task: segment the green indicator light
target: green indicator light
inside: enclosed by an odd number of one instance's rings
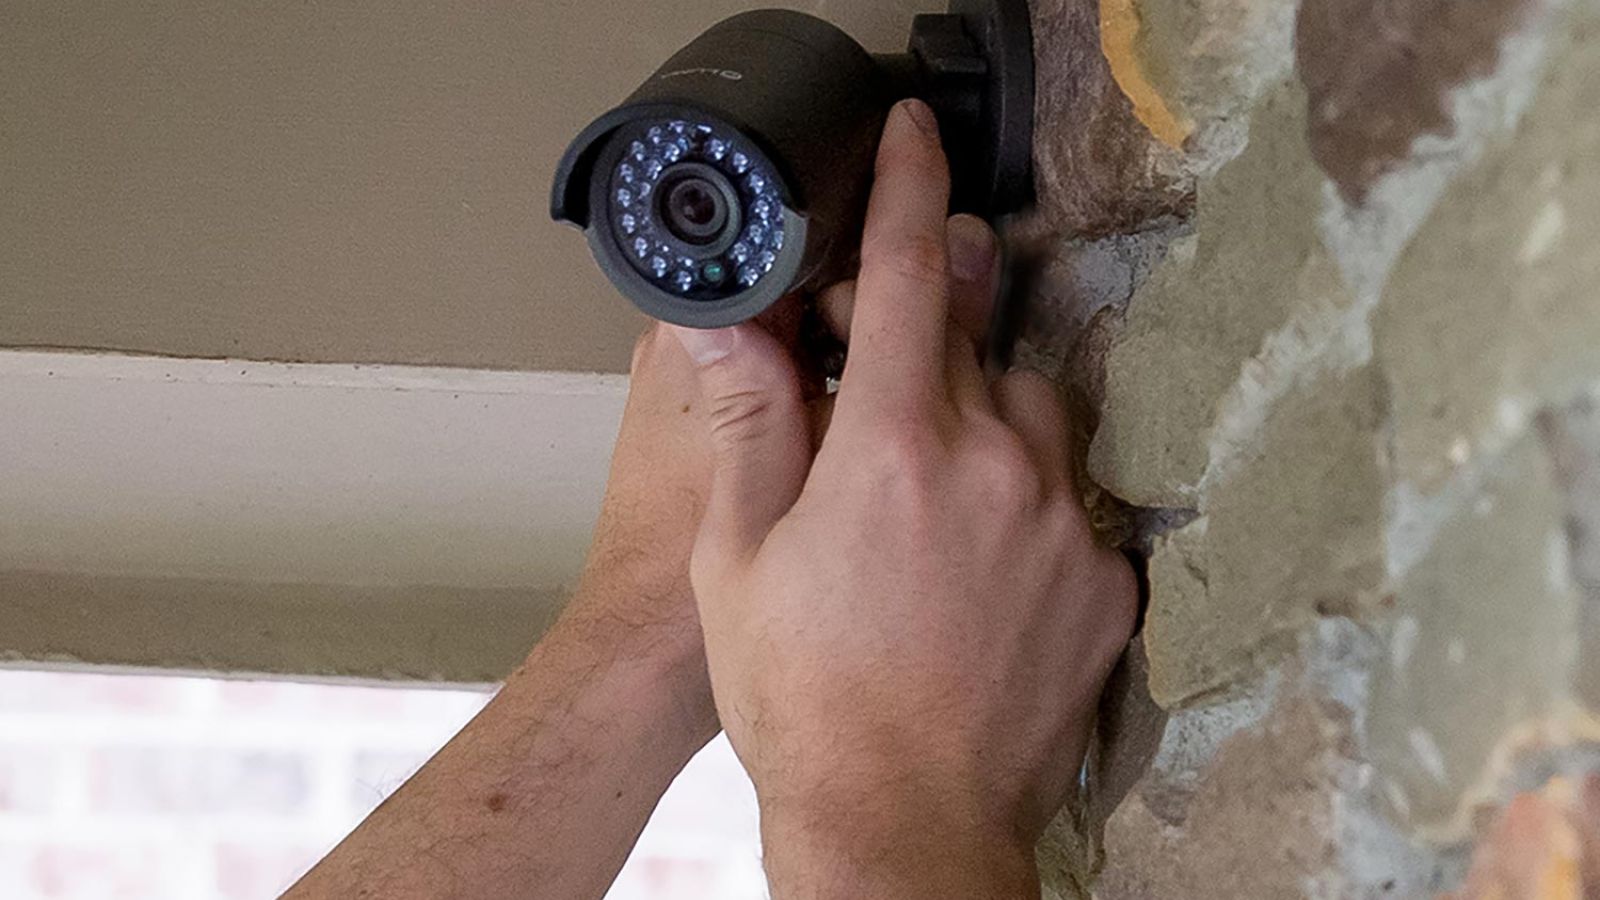
[[[714,285],[722,283],[726,277],[726,269],[721,263],[715,262],[708,262],[701,268],[700,273],[702,280],[707,283]]]

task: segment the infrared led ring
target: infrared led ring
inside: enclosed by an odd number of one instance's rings
[[[786,238],[782,217],[784,205],[775,177],[738,137],[704,121],[675,119],[640,124],[611,173],[609,198],[613,236],[631,266],[657,286],[689,299],[714,299],[755,286],[773,270]]]

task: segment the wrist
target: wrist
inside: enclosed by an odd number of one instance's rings
[[[651,576],[620,569],[586,572],[550,635],[554,637],[559,630],[562,640],[580,644],[589,659],[626,670],[644,670],[654,675],[669,676],[686,670],[704,675],[704,641],[687,572]],[[706,696],[709,703],[709,685],[707,681]]]
[[[668,754],[686,759],[718,733],[718,722],[705,663],[703,643],[691,598],[686,604],[651,593],[619,578],[585,578],[565,611],[506,685],[565,686],[575,694],[569,700],[585,712],[637,732],[639,740]]]
[[[900,793],[882,781],[853,791],[821,790],[785,799],[762,797],[761,812],[764,859],[775,899],[780,900],[805,884],[809,896],[870,896],[886,898],[972,897],[1035,898],[1039,896],[1038,872],[1031,843],[1018,837],[1015,831],[983,816],[977,806],[934,791]],[[810,893],[811,886],[822,886],[822,890]]]

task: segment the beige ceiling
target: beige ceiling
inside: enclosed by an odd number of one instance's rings
[[[167,0],[152,4],[10,3],[0,14],[0,346],[94,348],[169,355],[337,362],[406,362],[470,367],[621,371],[639,319],[599,276],[579,234],[546,220],[551,169],[569,137],[608,104],[620,99],[672,50],[724,15],[763,4],[730,0],[461,4],[232,4]],[[913,11],[942,4],[892,0],[880,3],[822,2],[787,4],[829,15],[876,50],[900,46]]]

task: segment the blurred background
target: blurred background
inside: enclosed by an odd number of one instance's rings
[[[259,900],[276,897],[395,789],[490,699],[488,690],[377,687],[164,676],[0,670],[0,896],[8,900]],[[725,739],[720,737],[692,761],[662,801],[608,900],[755,900],[764,896],[754,792]]]

